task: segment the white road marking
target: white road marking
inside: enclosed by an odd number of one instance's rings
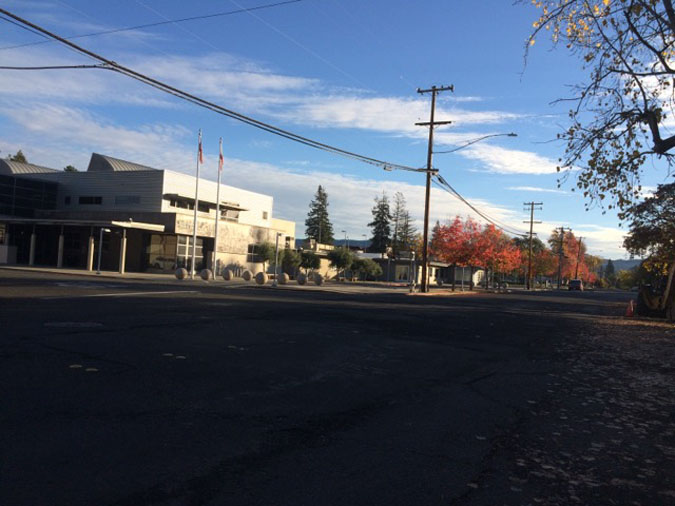
[[[94,294],[76,295],[53,296],[40,298],[43,300],[64,299],[77,298],[106,297],[123,297],[128,296],[151,295],[180,294],[200,293],[197,291],[176,290],[172,291],[157,291],[135,292],[111,293]]]

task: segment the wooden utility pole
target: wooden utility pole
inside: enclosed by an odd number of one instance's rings
[[[432,167],[433,151],[433,134],[435,126],[450,124],[452,121],[435,121],[435,106],[437,93],[444,91],[454,91],[454,85],[443,87],[439,87],[433,86],[429,89],[416,89],[419,94],[431,93],[431,109],[429,122],[419,122],[415,125],[429,127],[429,134],[426,173],[425,206],[423,232],[422,271],[421,292],[429,292],[428,279],[428,234],[429,212],[431,181],[432,174],[435,172]]]
[[[565,227],[562,226],[559,228],[560,232],[559,256],[558,277],[557,288],[561,290],[562,282],[562,264],[564,256],[564,251],[563,244],[564,246]],[[570,227],[566,230],[571,232]]]
[[[529,225],[530,223],[529,238],[529,252],[528,259],[527,282],[527,288],[529,291],[532,287],[532,267],[533,245],[533,224],[540,224],[542,221],[534,221],[534,215],[535,205],[537,210],[542,210],[543,203],[539,202],[528,202],[523,204],[525,206],[529,206],[530,216]],[[524,223],[528,223],[525,220]]]

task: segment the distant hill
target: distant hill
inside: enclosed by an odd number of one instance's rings
[[[628,260],[622,259],[612,259],[613,265],[614,263],[615,272],[622,270],[629,270],[639,265],[642,261],[642,259],[632,259]],[[609,261],[605,260],[602,265],[603,270]]]

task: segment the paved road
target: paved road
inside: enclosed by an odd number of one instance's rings
[[[0,395],[0,505],[317,505],[665,504],[675,500],[674,327],[654,322],[627,322],[620,318],[629,295],[618,293],[522,293],[424,297],[393,290],[356,293],[197,283],[124,281],[0,270]]]

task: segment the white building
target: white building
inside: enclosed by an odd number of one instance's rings
[[[192,176],[167,170],[160,170],[94,153],[86,172],[64,172],[28,164],[0,160],[0,262],[87,269],[92,270],[101,246],[102,269],[143,272],[172,272],[179,266],[190,267],[196,180]],[[273,197],[224,185],[220,189],[220,202],[216,203],[217,183],[200,179],[199,190],[196,253],[196,269],[213,266],[214,250],[217,273],[224,268],[262,270],[262,265],[255,253],[255,246],[267,241],[272,242],[280,235],[280,247],[295,244],[295,223],[273,218]],[[220,212],[218,244],[214,245],[216,209]],[[102,245],[97,244],[102,229]]]

